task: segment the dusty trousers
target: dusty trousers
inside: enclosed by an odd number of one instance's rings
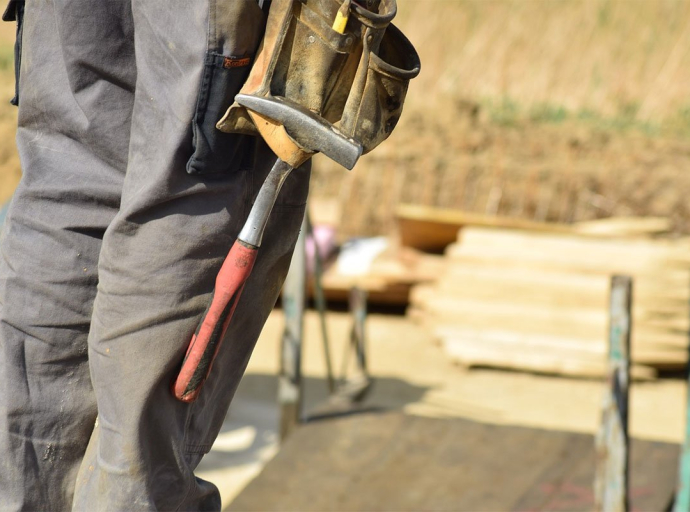
[[[18,142],[23,174],[0,237],[0,511],[220,510],[220,498],[216,487],[195,477],[193,471],[215,439],[261,329],[280,292],[302,219],[309,185],[309,168],[294,170],[284,186],[269,223],[258,258],[210,377],[197,403],[184,404],[173,399],[170,386],[213,289],[215,277],[275,157],[259,139],[217,132],[212,128],[239,89],[263,32],[264,17],[255,0],[28,0],[7,17],[22,22]]]

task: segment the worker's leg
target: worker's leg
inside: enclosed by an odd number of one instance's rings
[[[262,143],[253,163],[254,144],[242,143],[238,154],[232,148],[237,140],[229,136],[218,151],[228,152],[228,168],[214,177],[187,174],[186,167],[193,151],[192,118],[217,120],[228,105],[214,104],[219,95],[235,93],[241,84],[241,69],[225,59],[251,54],[260,35],[260,11],[255,0],[211,1],[187,0],[134,0],[133,5],[138,73],[128,166],[120,210],[106,232],[99,262],[99,283],[89,339],[89,360],[100,416],[79,474],[74,506],[78,510],[207,510],[220,508],[217,488],[194,477],[192,472],[217,435],[234,392],[264,322],[274,304],[286,272],[303,214],[308,186],[308,170],[296,170],[289,178],[269,225],[258,259],[212,372],[196,404],[176,402],[169,389],[201,314],[209,301],[216,274],[241,227],[251,203],[274,158]],[[197,158],[216,158],[208,151],[198,151]],[[233,10],[221,22],[221,9]],[[202,142],[197,128],[196,148]],[[207,166],[195,162],[196,170]],[[204,102],[206,91],[212,98]]]
[[[23,67],[21,76],[18,145],[24,174],[13,199],[0,244],[0,510],[67,510],[71,505],[76,475],[96,418],[96,405],[87,362],[87,338],[97,282],[97,262],[103,234],[118,208],[125,171],[134,83],[133,38],[129,0],[28,1],[23,40]],[[70,12],[67,20],[59,14],[62,9]]]

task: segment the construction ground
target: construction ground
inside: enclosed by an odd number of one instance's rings
[[[248,499],[272,500],[266,485],[281,474],[300,500],[300,485],[312,485],[309,507],[297,500],[292,510],[389,510],[393,483],[379,481],[351,460],[357,457],[389,461],[387,468],[416,464],[451,468],[463,456],[478,471],[454,480],[474,501],[461,505],[422,506],[427,488],[410,486],[408,510],[591,510],[594,460],[562,450],[589,451],[601,423],[605,384],[608,280],[612,273],[630,273],[635,280],[630,431],[635,440],[656,442],[632,451],[633,474],[642,467],[651,482],[633,497],[661,495],[662,502],[633,502],[633,510],[664,510],[675,486],[679,445],[685,440],[687,405],[687,365],[690,291],[690,172],[690,1],[631,2],[624,0],[491,0],[399,0],[398,24],[419,49],[423,74],[411,85],[405,114],[392,137],[349,173],[317,157],[311,193],[315,221],[326,219],[338,244],[356,236],[385,237],[395,249],[355,281],[330,275],[330,286],[344,296],[350,282],[364,283],[396,308],[374,308],[366,320],[368,363],[374,384],[362,407],[385,411],[378,421],[365,413],[344,418],[330,430],[342,443],[333,442],[314,422],[280,445],[278,379],[284,316],[280,307],[271,314],[214,448],[202,461],[197,474],[219,486],[225,507],[249,510]],[[4,102],[13,95],[12,24],[0,24],[0,203],[9,199],[22,173],[14,144],[16,110]],[[313,309],[306,313],[303,346],[304,418],[327,402],[328,392],[318,316]],[[411,248],[419,249],[419,235],[432,231],[444,239],[445,257],[401,250],[400,204],[426,208],[437,224],[413,232]],[[336,367],[349,340],[352,318],[341,306],[326,315]],[[387,432],[401,442],[384,456],[370,445],[366,453],[346,443],[348,436],[367,435],[379,441]],[[613,217],[636,219],[610,237],[591,226],[577,234],[570,229],[577,223]],[[436,432],[447,459],[432,458],[428,440],[398,434],[406,424],[413,433],[423,425]],[[496,501],[489,489],[507,489],[524,472],[523,491],[512,503]],[[542,477],[541,490],[556,497],[565,494],[572,501],[539,501],[526,493]],[[377,484],[379,495],[357,493],[366,478]],[[542,479],[551,476],[567,483],[566,471],[578,485],[554,485]],[[320,475],[299,465],[313,462]],[[412,264],[421,258],[427,266],[420,271]],[[495,425],[517,428],[510,436]],[[530,481],[529,468],[543,475]],[[334,481],[350,472],[349,482]],[[528,234],[514,239],[513,229]],[[404,471],[395,474],[407,486]]]
[[[559,377],[490,370],[465,370],[450,361],[426,331],[403,316],[372,314],[368,323],[370,369],[376,383],[366,403],[415,415],[437,418],[467,418],[483,422],[594,434],[599,427],[605,386],[601,380],[566,379]],[[284,326],[282,311],[276,310],[270,318],[259,341],[224,427],[212,451],[201,463],[198,475],[219,485],[225,505],[229,503],[279,450],[277,387],[277,374],[279,366],[279,344]],[[637,438],[677,443],[682,443],[685,429],[686,383],[681,379],[663,379],[633,384],[631,395],[631,435]],[[328,397],[318,319],[313,311],[306,316],[304,367],[306,381],[305,412],[321,404]],[[348,339],[351,319],[346,313],[329,313],[329,326],[335,353],[339,355]]]

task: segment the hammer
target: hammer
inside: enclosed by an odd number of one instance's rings
[[[196,400],[210,372],[255,261],[270,214],[283,184],[292,170],[305,162],[317,152],[322,153],[348,169],[352,169],[362,153],[362,146],[352,139],[345,136],[335,127],[305,107],[281,97],[268,97],[240,94],[234,99],[237,103],[246,108],[262,137],[277,156],[277,160],[261,187],[246,222],[229,252],[217,276],[211,300],[191,340],[179,373],[172,386],[174,396],[184,402],[192,402]]]

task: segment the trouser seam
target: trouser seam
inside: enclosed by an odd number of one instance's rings
[[[189,483],[186,490],[184,495],[178,506],[175,510],[175,512],[179,511],[180,509],[186,501],[190,493],[195,482],[193,471],[189,466],[187,459],[186,441],[188,433],[189,425],[191,423],[192,413],[192,405],[186,407],[187,409],[187,416],[184,427],[183,432],[183,439],[184,441],[183,446],[186,448],[183,448],[183,457],[185,460],[185,469],[190,475]]]
[[[187,500],[196,482],[194,476],[194,470],[189,467],[187,456],[187,441],[189,432],[189,428],[193,414],[193,404],[186,405],[187,415],[183,431],[183,457],[185,460],[185,470],[190,474],[189,482],[186,491],[175,512],[179,511]],[[209,0],[208,20],[207,31],[207,42],[204,60],[204,68],[206,65],[206,57],[213,43],[214,46],[217,38],[216,31],[216,0]]]

